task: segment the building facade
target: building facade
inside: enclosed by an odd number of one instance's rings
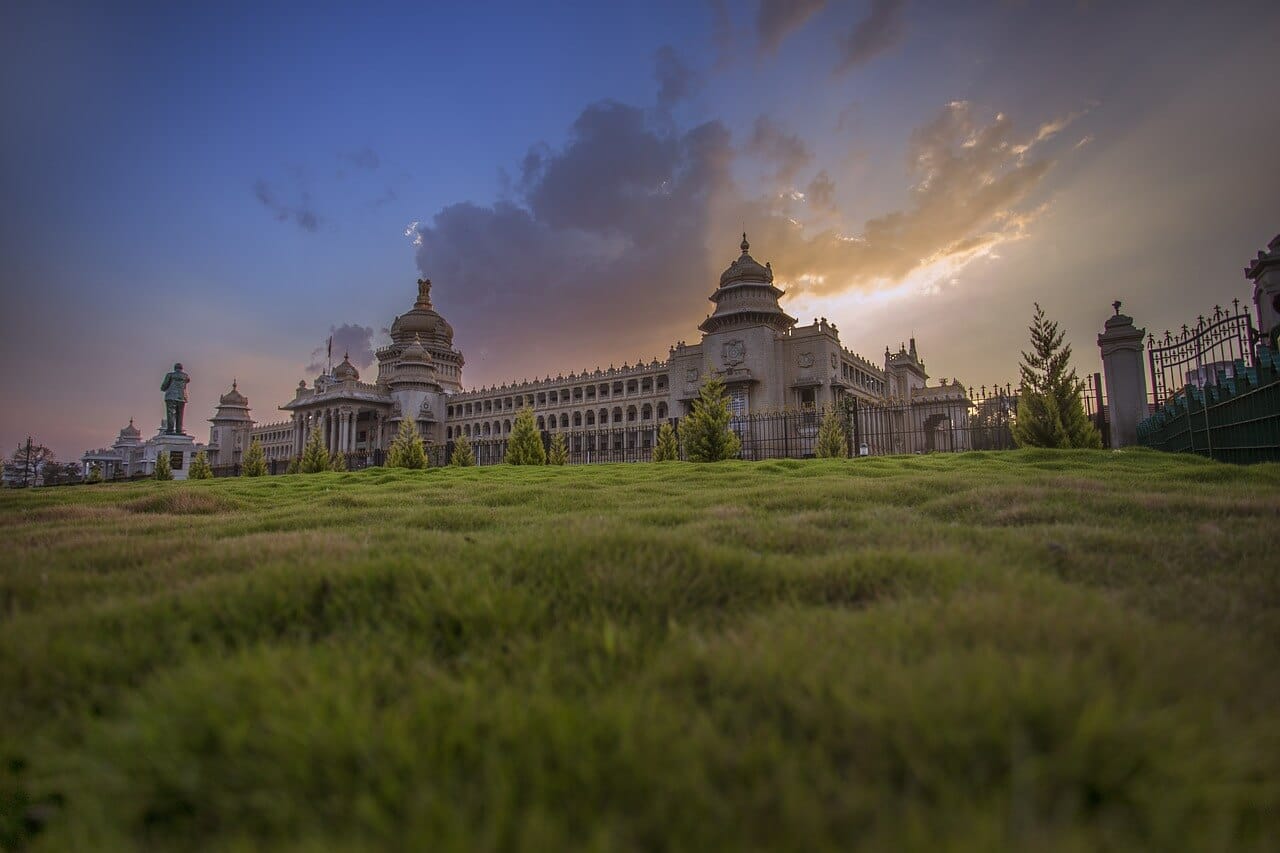
[[[309,384],[300,380],[293,397],[279,407],[289,417],[271,424],[253,424],[248,401],[233,384],[213,416],[208,451],[214,466],[237,465],[253,439],[259,440],[272,461],[298,457],[312,432],[319,429],[329,452],[362,453],[386,450],[404,419],[410,419],[427,445],[446,444],[461,436],[497,447],[510,434],[517,411],[530,407],[540,430],[565,433],[571,453],[648,451],[662,422],[686,416],[703,382],[714,375],[725,383],[734,415],[746,422],[754,415],[776,411],[817,411],[852,397],[867,406],[868,417],[898,419],[897,441],[884,452],[914,452],[931,449],[929,430],[965,427],[971,403],[958,380],[931,385],[913,339],[895,352],[887,348],[879,365],[843,346],[836,325],[821,317],[804,326],[782,309],[771,265],[755,261],[744,233],[739,255],[725,270],[709,298],[715,308],[698,327],[700,340],[673,344],[665,360],[473,389],[463,387],[464,355],[454,346],[452,326],[433,309],[430,280],[419,279],[417,299],[390,327],[391,342],[377,351],[377,373],[366,382],[348,358]],[[880,424],[892,436],[895,424]]]

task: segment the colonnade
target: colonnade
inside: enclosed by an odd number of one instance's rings
[[[305,412],[298,412],[293,415],[294,442],[294,455],[301,455],[312,430],[318,429],[322,431],[326,450],[331,453],[352,452],[358,449],[372,449],[379,446],[379,438],[382,432],[383,416],[378,410],[341,406]],[[372,416],[364,421],[367,430],[363,448],[359,448],[358,426],[362,414],[367,412]]]

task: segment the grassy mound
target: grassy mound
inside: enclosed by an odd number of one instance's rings
[[[1280,834],[1280,678],[1280,574],[1272,551],[1280,505],[1280,466],[1241,468],[1140,451],[1011,453],[826,461],[386,471],[0,493],[7,559],[0,573],[0,846],[36,849],[796,848],[1274,849]]]

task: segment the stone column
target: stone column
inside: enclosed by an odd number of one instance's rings
[[[1116,314],[1106,320],[1104,331],[1096,337],[1103,363],[1110,420],[1111,447],[1116,448],[1137,443],[1137,424],[1148,416],[1146,369],[1143,356],[1146,330],[1135,327],[1132,318],[1120,313],[1121,302],[1117,301],[1112,304]]]
[[[1269,344],[1271,331],[1280,325],[1280,234],[1269,243],[1267,252],[1259,251],[1257,256],[1245,270],[1245,276],[1254,282],[1253,300],[1255,304],[1258,329],[1264,342]]]

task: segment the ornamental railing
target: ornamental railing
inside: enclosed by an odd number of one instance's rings
[[[1238,363],[1248,368],[1256,367],[1256,348],[1259,336],[1247,307],[1242,308],[1239,299],[1234,299],[1229,310],[1217,305],[1210,316],[1200,315],[1194,325],[1183,324],[1180,331],[1165,331],[1163,337],[1147,336],[1152,401],[1155,406],[1163,406],[1190,387],[1202,390],[1219,382],[1221,377],[1235,378]]]

